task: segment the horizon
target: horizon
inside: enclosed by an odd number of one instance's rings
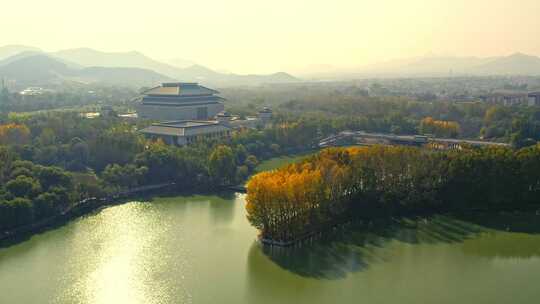
[[[135,53],[164,64],[179,68],[185,68],[193,66],[200,66],[217,72],[247,75],[254,74],[269,75],[284,72],[294,76],[305,77],[336,73],[349,73],[353,72],[370,74],[369,70],[362,71],[362,69],[368,69],[373,66],[402,61],[428,59],[449,59],[453,58],[460,59],[495,59],[519,55],[537,57],[540,59],[540,55],[524,52],[517,50],[511,53],[483,57],[470,55],[438,54],[433,53],[408,57],[392,58],[386,59],[381,61],[371,62],[362,65],[350,66],[336,66],[329,64],[320,64],[316,63],[308,66],[304,66],[302,70],[277,70],[259,73],[253,72],[237,73],[237,71],[220,69],[198,62],[192,61],[186,58],[182,58],[162,59],[153,57],[143,52],[134,49],[124,50],[106,51],[92,47],[84,46],[62,49],[49,50],[35,45],[15,44],[8,44],[4,45],[0,45],[0,49],[13,47],[16,48],[35,48],[46,54],[53,54],[57,52],[76,50],[88,50],[106,54],[124,54]],[[185,65],[175,64],[172,61],[177,60],[185,61]],[[359,71],[355,71],[355,69],[360,69]],[[20,53],[15,53],[14,56]]]
[[[54,0],[52,4],[33,1],[31,11],[27,10],[28,3],[10,3],[4,8],[11,13],[0,20],[1,35],[5,45],[28,45],[52,52],[59,50],[86,47],[105,52],[122,52],[137,51],[159,61],[181,58],[217,70],[224,70],[242,74],[265,74],[284,71],[294,74],[314,66],[327,66],[338,69],[359,67],[382,62],[430,55],[460,57],[492,57],[507,56],[518,52],[536,56],[540,55],[540,38],[536,34],[540,21],[535,15],[540,9],[540,2],[532,0],[521,1],[519,6],[510,6],[507,0],[454,1],[450,3],[440,0],[435,1],[415,0],[404,3],[389,0],[376,3],[360,3],[356,1],[343,0],[336,4],[314,3],[303,0],[292,3],[281,1],[269,3],[255,3],[244,0],[225,3],[209,0],[201,2],[165,1],[156,8],[138,4],[134,5],[124,0],[109,3],[104,0],[95,0],[91,6],[65,0]],[[129,18],[119,14],[128,4],[130,8]],[[159,14],[148,14],[149,10],[157,9]],[[94,16],[100,16],[98,23]]]

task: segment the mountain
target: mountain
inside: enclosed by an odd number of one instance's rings
[[[253,75],[255,74],[247,75],[236,75],[238,83],[243,83],[247,85],[271,84],[276,83],[291,83],[298,82],[299,79],[287,73],[283,72],[276,73],[265,75]]]
[[[61,77],[71,76],[72,72],[65,64],[46,55],[38,54],[14,59],[8,58],[1,62],[0,63],[0,77],[23,83],[41,85],[49,83],[57,83]],[[4,61],[8,63],[3,64]]]
[[[227,86],[250,85],[257,85],[265,83],[288,82],[299,81],[294,77],[285,73],[279,73],[268,75],[241,75],[229,73],[220,73],[206,67],[183,60],[179,62],[189,66],[185,67],[179,67],[157,61],[146,56],[138,52],[119,52],[113,53],[103,52],[87,48],[80,48],[60,51],[52,54],[54,56],[73,63],[88,67],[122,67],[141,68],[155,71],[178,81],[193,82],[198,82],[212,86]]]
[[[201,65],[197,65],[185,60],[172,60],[173,65],[157,61],[136,51],[126,52],[103,52],[87,48],[69,49],[51,53],[46,53],[36,48],[21,46],[7,46],[0,49],[0,54],[13,54],[0,62],[0,67],[17,61],[19,65],[21,59],[41,55],[60,63],[64,63],[69,70],[82,70],[86,72],[78,75],[80,81],[96,80],[109,81],[114,84],[144,83],[148,85],[147,81],[156,80],[153,85],[160,83],[156,79],[163,79],[170,81],[198,82],[211,86],[224,87],[229,86],[258,85],[268,83],[293,82],[300,81],[296,78],[283,72],[267,75],[242,75],[218,72]],[[38,71],[34,78],[39,79],[38,75],[46,76],[44,81],[52,79],[49,72]],[[21,73],[17,76],[27,79],[26,71]],[[13,69],[9,66],[10,73],[16,73]],[[67,75],[60,73],[61,77]],[[130,76],[129,71],[134,72]],[[41,57],[41,61],[46,60]],[[190,66],[178,67],[182,65]],[[33,58],[30,62],[37,59]]]
[[[430,77],[453,76],[523,75],[532,76],[540,75],[540,57],[517,53],[512,55],[503,57],[489,57],[485,58],[475,57],[428,56],[394,60],[368,65],[358,68],[343,70],[336,72],[332,75],[335,78],[396,77]]]
[[[168,81],[173,81],[173,79],[150,70],[135,68],[117,68],[97,67],[75,68],[52,56],[44,54],[36,54],[27,56],[15,55],[16,58],[11,57],[0,61],[0,78],[5,78],[16,82],[18,86],[22,87],[29,86],[41,86],[56,85],[68,81],[75,81],[85,83],[104,83],[137,87],[154,85],[157,83]]]
[[[78,48],[59,51],[51,54],[55,57],[87,67],[122,67],[148,69],[172,78],[177,78],[178,68],[172,66],[152,59],[136,51],[126,52],[103,52],[87,48]]]
[[[0,61],[18,54],[20,53],[27,52],[41,53],[43,51],[40,49],[35,47],[20,45],[5,45],[7,46],[0,47]]]
[[[426,56],[424,57],[419,57],[394,60],[367,66],[359,70],[360,73],[381,76],[409,76],[413,77],[430,76],[444,76],[464,74],[470,73],[470,68],[489,62],[491,58],[465,57],[435,56]]]
[[[10,57],[8,57],[2,60],[0,60],[0,66],[6,65],[10,63],[18,60],[21,59],[38,55],[48,56],[46,54],[40,51],[24,51],[19,53],[18,53]]]
[[[172,59],[166,60],[165,63],[178,68],[184,68],[189,67],[196,64],[195,62],[181,58],[174,58]]]
[[[535,76],[540,75],[540,58],[535,56],[528,55],[520,53],[516,53],[506,57],[495,58],[486,63],[473,67],[468,71],[472,74],[487,75],[530,75]]]
[[[194,81],[219,87],[236,86],[254,86],[263,84],[280,83],[288,83],[297,82],[300,80],[285,72],[280,72],[272,74],[262,75],[251,74],[247,75],[242,75],[230,73],[220,73],[200,65],[194,65],[180,70],[176,77],[180,81]]]

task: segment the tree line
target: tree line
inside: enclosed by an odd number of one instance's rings
[[[252,177],[247,184],[247,214],[249,222],[260,231],[261,237],[279,241],[290,241],[330,224],[357,217],[387,216],[405,213],[460,211],[480,208],[490,210],[517,209],[540,204],[540,144],[518,150],[496,147],[478,149],[468,148],[461,151],[438,151],[409,147],[392,147],[384,146],[341,148],[328,149],[299,163],[290,165],[275,171],[261,173]]]

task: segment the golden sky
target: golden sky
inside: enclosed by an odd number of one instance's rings
[[[261,73],[282,70],[294,70],[312,65],[326,64],[341,67],[357,66],[384,60],[433,54],[442,55],[490,56],[507,55],[517,51],[540,56],[540,0],[270,0],[164,0],[160,1],[118,0],[2,0],[0,7],[0,44],[22,44],[36,46],[49,51],[68,48],[89,47],[105,51],[122,51],[137,50],[157,59],[180,58],[188,59],[210,67],[242,73]]]

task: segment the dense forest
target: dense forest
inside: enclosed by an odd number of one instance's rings
[[[260,232],[262,238],[285,242],[293,240],[327,225],[357,217],[366,218],[424,212],[463,211],[475,209],[496,210],[507,209],[514,210],[540,204],[540,144],[518,150],[507,148],[466,149],[461,151],[438,151],[408,147],[388,147],[382,146],[327,149],[299,163],[290,165],[275,171],[261,173],[252,177],[247,184],[247,205],[248,219]]]

